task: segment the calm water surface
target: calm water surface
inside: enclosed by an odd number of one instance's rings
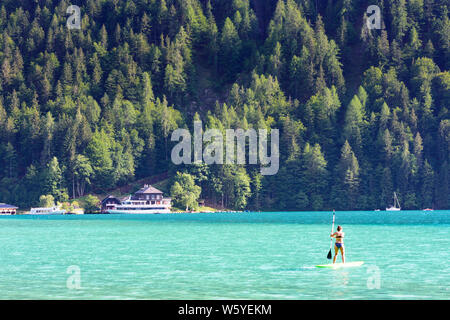
[[[206,214],[63,216],[18,216],[0,217],[0,294],[3,299],[450,299],[450,211],[436,211],[429,213],[418,211],[382,212],[336,212],[336,223],[344,226],[347,261],[366,261],[363,267],[337,270],[314,268],[316,264],[327,263],[326,255],[329,249],[332,214],[323,212],[226,213]],[[70,289],[71,280],[77,279],[72,270],[79,270],[81,289]]]

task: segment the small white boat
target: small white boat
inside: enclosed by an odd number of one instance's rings
[[[390,207],[385,209],[387,210],[385,211],[399,211],[402,209],[400,208],[394,207]]]
[[[386,208],[386,211],[400,211],[401,209],[396,193],[394,191],[394,206],[392,206],[388,208]]]
[[[61,215],[66,213],[66,210],[60,209],[57,207],[51,207],[47,208],[31,208],[30,212],[26,214],[35,215]]]

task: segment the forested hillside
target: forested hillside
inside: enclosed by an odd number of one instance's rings
[[[448,1],[443,0],[120,0],[1,0],[0,8],[0,201],[27,207],[37,204],[41,195],[51,194],[61,202],[93,192],[101,193],[141,178],[168,172],[171,177],[178,171],[190,174],[201,189],[201,198],[235,209],[274,210],[382,209],[392,204],[393,191],[397,192],[403,209],[448,209],[450,205],[449,179],[450,175],[450,27]],[[260,128],[280,130],[280,170],[275,176],[262,176],[257,165],[174,166],[171,161],[171,132],[177,128],[192,128],[194,119],[202,119],[204,128]],[[366,8],[374,3],[381,8],[382,30],[365,27]],[[66,9],[71,4],[81,6],[81,30],[68,30]]]

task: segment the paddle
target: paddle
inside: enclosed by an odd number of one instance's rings
[[[331,237],[330,249],[328,255],[327,254],[327,259],[331,259],[332,257],[332,250],[331,252],[332,247],[332,243],[333,239]],[[335,216],[335,212],[333,209],[333,220],[331,234],[332,234],[334,230]]]

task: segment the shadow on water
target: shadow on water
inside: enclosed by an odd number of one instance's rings
[[[306,267],[291,268],[287,268],[272,270],[270,271],[285,272],[299,272],[312,271],[317,270],[317,268],[313,266],[304,266]]]

